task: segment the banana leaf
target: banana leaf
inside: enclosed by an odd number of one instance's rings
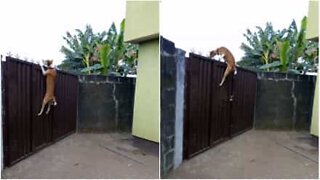
[[[281,62],[279,61],[274,61],[274,62],[267,64],[265,64],[261,66],[260,67],[259,69],[263,70],[271,68],[279,68],[277,67],[281,66]]]
[[[100,70],[100,69],[104,67],[100,64],[95,64],[95,65],[87,67],[81,70],[81,72],[86,73],[88,72]]]
[[[100,61],[102,68],[102,74],[107,74],[109,69],[110,63],[109,65],[109,60],[110,48],[109,44],[103,44],[103,46],[102,44],[99,52],[100,60]]]
[[[290,44],[288,40],[283,41],[285,42],[277,42],[277,43],[279,47],[280,55],[280,59],[281,65],[280,70],[283,72],[287,71],[287,66],[289,62],[288,54],[290,49]]]

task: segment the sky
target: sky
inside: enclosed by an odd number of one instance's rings
[[[210,50],[215,49],[219,46],[225,46],[231,50],[238,61],[244,53],[239,47],[246,40],[243,36],[247,28],[255,31],[255,26],[265,26],[266,21],[270,21],[276,29],[288,27],[294,18],[299,26],[302,16],[307,15],[308,5],[308,0],[161,0],[160,7],[160,34],[166,38],[175,42],[177,47],[181,48],[189,52],[192,50],[207,55]],[[100,32],[108,29],[112,22],[115,22],[117,26],[125,16],[125,12],[126,0],[120,0],[21,0],[0,0],[0,53],[6,55],[9,51],[14,55],[18,54],[23,59],[25,58],[37,60],[48,59],[54,59],[54,64],[60,64],[64,57],[60,50],[61,46],[65,44],[62,38],[67,31],[74,32],[74,28],[84,30],[86,24],[90,24],[95,32]]]
[[[54,64],[60,64],[64,57],[64,56],[60,51],[61,46],[65,44],[64,40],[61,38],[66,35],[66,31],[74,32],[75,29],[84,30],[87,23],[93,27],[94,32],[102,32],[104,29],[106,32],[114,21],[118,27],[123,18],[125,18],[125,14],[126,0],[38,0],[0,0],[0,53],[5,56],[10,51],[14,56],[17,54],[23,59],[25,58],[37,60],[48,59],[54,59]]]
[[[161,24],[160,29],[161,35],[175,43],[176,47],[180,48],[188,52],[194,51],[203,55],[208,55],[208,52],[221,46],[225,46],[234,54],[236,61],[240,60],[244,53],[240,48],[241,43],[245,41],[244,34],[248,28],[255,31],[257,26],[265,27],[266,22],[271,22],[275,30],[287,28],[294,18],[300,29],[300,22],[303,16],[307,16],[308,10],[308,0],[196,0],[189,1],[183,0],[162,0],[160,4],[161,18]]]

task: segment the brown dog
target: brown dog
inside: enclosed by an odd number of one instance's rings
[[[220,47],[210,52],[210,58],[212,58],[216,56],[218,56],[218,58],[223,58],[227,64],[227,67],[224,73],[222,80],[219,85],[220,86],[222,86],[227,76],[232,72],[234,72],[234,74],[238,74],[237,73],[235,62],[234,56],[232,54],[226,47]]]
[[[43,99],[42,106],[40,111],[38,114],[39,117],[43,112],[45,105],[49,104],[47,109],[46,114],[48,114],[50,110],[50,106],[52,105],[56,106],[57,104],[54,94],[55,81],[57,74],[56,70],[55,69],[52,65],[53,60],[46,60],[42,62],[49,68],[46,71],[44,70],[43,65],[40,64],[40,65],[42,72],[43,75],[46,76],[46,91],[45,95]]]

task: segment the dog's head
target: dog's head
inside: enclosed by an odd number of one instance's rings
[[[52,65],[53,61],[54,60],[43,60],[43,64],[48,67],[50,67]]]
[[[223,60],[224,54],[221,54],[220,48],[218,48],[215,50],[210,51],[210,56],[209,54],[210,58],[220,61],[223,61],[224,59]]]

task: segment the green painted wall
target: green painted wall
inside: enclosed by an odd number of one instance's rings
[[[156,38],[160,37],[159,36],[159,1],[127,1],[126,6],[126,24],[125,35],[124,40],[128,42],[139,42]]]
[[[132,130],[132,135],[155,142],[159,142],[160,105],[160,68],[159,45],[159,1],[127,1],[126,8],[126,24],[124,36],[124,40],[127,42],[135,43],[139,44],[137,75],[136,83],[134,108]]]
[[[320,71],[318,71],[317,79],[316,84],[314,99],[313,108],[312,116],[311,129],[311,134],[316,136],[320,135],[318,133],[318,126],[319,128],[318,124],[319,118],[318,112],[319,108],[319,77],[320,73],[319,73]]]
[[[319,1],[310,0],[309,2],[308,17],[308,21],[306,34],[306,38],[309,39],[317,39],[319,36]]]
[[[310,0],[309,2],[308,17],[308,21],[306,34],[306,38],[312,40],[318,41],[319,37],[319,1]],[[319,110],[319,76],[320,74],[318,70],[318,72],[314,97],[313,108],[312,116],[311,129],[311,134],[317,136],[318,136],[319,124],[318,126],[319,118],[318,112]]]
[[[138,67],[136,83],[135,98],[132,133],[135,136],[150,140],[150,141],[159,142],[159,133],[160,111],[160,71],[159,48],[159,38],[154,40],[150,41],[139,44],[139,48]]]

